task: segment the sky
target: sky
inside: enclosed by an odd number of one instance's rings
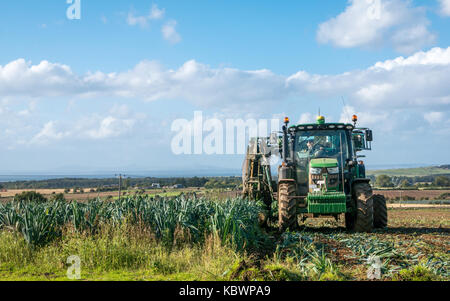
[[[175,154],[172,145],[177,134],[173,126],[178,119],[193,120],[195,112],[201,112],[204,120],[217,120],[225,124],[226,119],[267,120],[289,116],[293,123],[314,121],[319,109],[329,122],[348,122],[349,116],[358,114],[360,126],[372,128],[374,135],[373,149],[364,160],[368,166],[411,164],[449,164],[450,133],[450,0],[349,0],[290,1],[242,0],[153,1],[59,0],[38,1],[16,0],[0,2],[0,165],[0,174],[49,173],[57,174],[102,172],[187,171],[192,172],[240,170],[243,158],[242,154]]]

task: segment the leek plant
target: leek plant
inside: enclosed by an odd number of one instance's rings
[[[215,235],[225,244],[231,244],[239,250],[257,243],[259,234],[258,217],[261,207],[258,203],[238,198],[221,201],[214,201],[194,196],[181,196],[174,198],[156,198],[140,196],[132,196],[111,202],[102,201],[98,199],[83,203],[74,202],[66,203],[61,201],[41,203],[31,202],[13,202],[0,206],[0,228],[5,227],[22,233],[28,243],[34,246],[43,246],[60,236],[64,226],[71,225],[76,231],[90,235],[97,234],[103,224],[118,226],[126,223],[147,227],[154,236],[168,246],[173,246],[179,233],[185,234],[184,239],[191,243],[202,243],[208,235]]]

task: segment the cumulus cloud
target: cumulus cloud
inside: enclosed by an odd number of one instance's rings
[[[277,106],[285,110],[297,100],[300,109],[307,99],[326,100],[333,98],[338,102],[341,96],[345,96],[347,105],[339,115],[327,116],[327,120],[338,120],[349,123],[352,114],[356,113],[364,124],[375,129],[379,132],[410,131],[409,135],[416,135],[411,131],[429,129],[434,134],[448,137],[450,130],[450,86],[447,81],[450,76],[450,47],[434,49],[375,63],[366,69],[349,71],[339,74],[314,74],[303,70],[289,76],[276,74],[268,70],[242,70],[234,68],[216,68],[191,60],[174,69],[169,69],[154,61],[142,61],[130,70],[106,73],[100,71],[77,75],[68,65],[44,61],[35,65],[22,59],[17,60],[0,67],[0,126],[6,130],[0,132],[0,137],[10,148],[70,141],[105,141],[119,137],[126,140],[136,134],[145,135],[143,130],[150,122],[142,112],[133,112],[127,104],[127,100],[160,101],[186,101],[200,109],[214,109],[227,114],[251,112],[255,114],[266,114],[270,111],[269,106]],[[112,98],[122,103],[113,105],[103,113],[90,113],[82,117],[42,120],[42,116],[36,117],[36,103],[49,98],[55,101],[67,100],[77,101],[81,98],[95,99],[100,98],[105,99]],[[303,112],[298,123],[314,122],[314,114]]]
[[[441,11],[440,11],[443,16],[450,16],[450,0],[439,0],[440,6]]]
[[[131,26],[140,25],[141,27],[145,27],[148,26],[148,18],[145,16],[135,16],[135,14],[134,13],[130,11],[128,14],[127,19],[127,24]]]
[[[304,91],[325,96],[348,95],[353,102],[372,108],[401,108],[407,106],[412,107],[445,106],[450,105],[450,87],[446,81],[450,74],[450,64],[448,60],[450,53],[450,47],[446,49],[435,48],[427,52],[421,52],[407,58],[400,57],[396,59],[377,63],[373,66],[365,70],[357,70],[335,75],[312,75],[302,71],[287,78],[288,86]]]
[[[60,96],[87,97],[110,96],[126,98],[138,98],[149,101],[164,99],[182,98],[196,104],[206,106],[226,102],[232,103],[250,101],[275,100],[285,96],[286,86],[285,77],[274,74],[267,70],[245,71],[229,68],[214,69],[209,66],[192,60],[188,61],[176,70],[166,69],[158,63],[153,61],[142,61],[129,71],[115,73],[108,73],[98,72],[81,75],[74,74],[68,66],[59,64],[50,63],[45,61],[37,65],[33,65],[23,59],[19,59],[4,66],[0,66],[0,97],[15,96],[44,97]]]
[[[134,11],[132,10],[128,13],[127,18],[127,24],[131,26],[134,26],[138,25],[142,27],[147,27],[149,23],[149,21],[162,19],[163,18],[165,13],[165,9],[159,9],[157,5],[153,4],[149,14],[148,15],[140,16],[136,16]]]
[[[303,124],[314,123],[314,116],[310,113],[302,113],[299,120],[297,123],[299,124]]]
[[[374,65],[375,66],[369,69],[373,70],[379,68],[379,69],[392,70],[392,69],[407,66],[427,66],[425,65],[434,66],[443,66],[450,65],[450,48],[445,49],[436,47],[426,52],[422,51],[416,53],[408,57],[399,57],[393,60],[387,60],[383,62],[379,62]]]
[[[165,9],[159,9],[157,5],[153,3],[150,13],[147,15],[141,16],[137,16],[135,12],[132,10],[128,13],[127,18],[127,25],[134,26],[138,25],[143,28],[148,27],[150,22],[156,20],[160,20],[164,18],[165,13]],[[177,21],[172,19],[167,21],[162,25],[161,30],[162,37],[167,41],[172,44],[176,44],[180,42],[181,38],[180,34],[176,31]]]
[[[70,93],[76,93],[76,89],[82,85],[75,74],[71,70],[69,66],[56,63],[51,63],[47,61],[42,61],[37,65],[33,65],[23,59],[19,59],[9,63],[4,66],[0,66],[0,95],[7,96],[12,96],[18,94],[25,94],[31,97],[37,97],[42,95],[53,96]]]
[[[413,7],[410,0],[350,0],[348,5],[344,12],[333,18],[319,25],[317,33],[317,39],[320,43],[327,44],[331,44],[337,47],[345,48],[360,47],[378,47],[381,45],[387,45],[392,46],[398,51],[404,53],[411,53],[434,43],[437,37],[427,29],[430,23],[426,17],[424,9],[419,7]]]
[[[125,133],[129,131],[134,127],[135,121],[131,119],[120,119],[110,116],[108,116],[100,121],[100,125],[96,128],[84,131],[82,134],[86,135],[88,138],[97,139],[104,139],[116,137],[120,136]]]
[[[231,68],[214,68],[193,60],[187,62],[177,69],[167,69],[155,61],[143,61],[128,71],[112,73],[95,72],[82,75],[75,74],[68,66],[45,61],[35,65],[20,59],[0,67],[0,97],[24,96],[29,97],[50,97],[55,96],[78,97],[111,97],[141,99],[147,101],[181,99],[201,107],[210,107],[219,106],[223,109],[228,107],[259,106],[263,108],[265,103],[276,103],[292,96],[299,97],[310,95],[317,97],[338,97],[345,94],[352,105],[375,109],[427,108],[436,112],[443,107],[447,108],[450,103],[450,86],[447,81],[450,76],[450,48],[435,48],[425,52],[419,52],[407,57],[401,57],[376,63],[367,69],[350,71],[336,75],[316,74],[300,71],[290,76],[279,75],[267,70],[242,70]]]
[[[445,116],[443,112],[429,112],[424,114],[424,119],[431,125],[435,124],[440,123],[443,121],[444,121],[444,116]]]
[[[51,122],[46,123],[40,132],[32,138],[31,143],[31,144],[35,144],[35,143],[39,144],[48,142],[50,140],[59,140],[70,135],[70,133],[61,131],[56,128],[56,123],[53,121],[49,121]]]
[[[390,118],[392,112],[384,111],[365,111],[364,108],[360,110],[352,106],[345,106],[342,110],[339,122],[346,123],[352,123],[352,117],[355,113],[357,115],[359,120],[364,120],[364,125],[369,126],[378,126],[378,128],[385,131],[389,131],[393,129],[395,124],[395,118]]]
[[[46,144],[67,138],[73,139],[90,140],[102,140],[125,136],[133,131],[138,123],[142,122],[146,118],[146,114],[133,113],[126,104],[119,105],[115,104],[106,115],[92,114],[73,121],[50,121],[44,124],[37,134],[35,134],[29,142],[24,144],[38,144],[42,145]]]
[[[181,37],[176,30],[177,23],[175,20],[171,20],[166,23],[163,26],[161,30],[164,38],[166,40],[173,44],[179,43],[181,41]]]
[[[165,13],[165,9],[159,9],[157,5],[155,4],[153,4],[150,12],[149,19],[152,20],[156,20],[161,19],[163,18]]]

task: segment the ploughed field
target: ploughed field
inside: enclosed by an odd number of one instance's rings
[[[69,201],[77,201],[84,202],[93,199],[100,198],[105,199],[110,198],[117,199],[119,192],[117,191],[108,191],[96,192],[94,188],[85,188],[83,193],[73,193],[73,190],[66,194],[65,189],[11,189],[1,192],[0,193],[0,203],[6,203],[12,201],[15,195],[25,192],[31,192],[33,191],[41,194],[50,200],[55,194],[64,194],[64,198]],[[148,189],[143,191],[134,189],[126,190],[125,189],[120,192],[122,197],[132,196],[138,194],[142,194],[152,196],[158,195],[164,197],[168,197],[177,196],[183,193],[186,194],[195,192],[198,195],[203,195],[208,191],[203,188],[193,188],[175,189],[169,188],[171,189]]]
[[[309,219],[296,229],[281,234],[274,228],[261,228],[259,224],[261,204],[237,198],[222,200],[211,198],[181,197],[166,199],[139,196],[109,201],[35,203],[8,203],[0,205],[0,280],[67,280],[67,258],[72,255],[79,256],[81,263],[81,280],[290,280],[297,281],[320,280],[449,280],[450,209],[389,209],[389,228],[371,233],[347,233],[344,228],[344,222],[331,219]]]
[[[98,197],[104,199],[109,198],[118,199],[118,191],[96,192],[91,192],[91,189],[86,188],[84,193],[65,193],[63,189],[39,189],[35,190],[31,189],[13,189],[2,192],[0,192],[0,203],[6,203],[13,200],[14,196],[23,192],[35,191],[50,199],[56,194],[63,193],[66,200],[71,201],[87,201]],[[223,198],[232,198],[240,195],[240,191],[234,191],[216,190],[201,188],[185,188],[183,189],[155,189],[147,190],[142,194],[153,196],[157,195],[165,197],[171,197],[179,195],[183,193],[187,194],[196,192],[197,196],[211,196]],[[389,200],[400,198],[404,199],[413,198],[418,201],[426,199],[430,201],[436,200],[442,195],[446,193],[450,193],[450,190],[374,190],[374,193],[383,195]],[[135,195],[137,193],[143,193],[138,190],[123,190],[121,195],[126,197]]]
[[[388,199],[392,199],[401,198],[405,199],[408,197],[413,198],[417,200],[421,200],[426,198],[430,200],[440,199],[439,198],[439,196],[444,195],[442,194],[450,193],[450,190],[374,190],[374,193],[383,195]]]

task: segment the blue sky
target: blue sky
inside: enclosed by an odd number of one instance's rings
[[[120,1],[81,0],[81,20],[70,20],[65,16],[68,5],[65,0],[33,1],[2,1],[0,6],[0,137],[3,142],[0,148],[2,173],[44,172],[139,171],[209,168],[239,169],[242,159],[240,155],[210,156],[176,156],[171,151],[171,123],[178,118],[192,119],[195,111],[203,111],[205,118],[270,118],[288,115],[295,121],[313,120],[319,107],[327,118],[335,121],[344,120],[349,113],[359,113],[361,125],[373,128],[375,133],[374,149],[366,160],[369,165],[398,164],[447,164],[450,144],[450,47],[450,1],[365,0],[345,1],[328,0],[316,1]]]

